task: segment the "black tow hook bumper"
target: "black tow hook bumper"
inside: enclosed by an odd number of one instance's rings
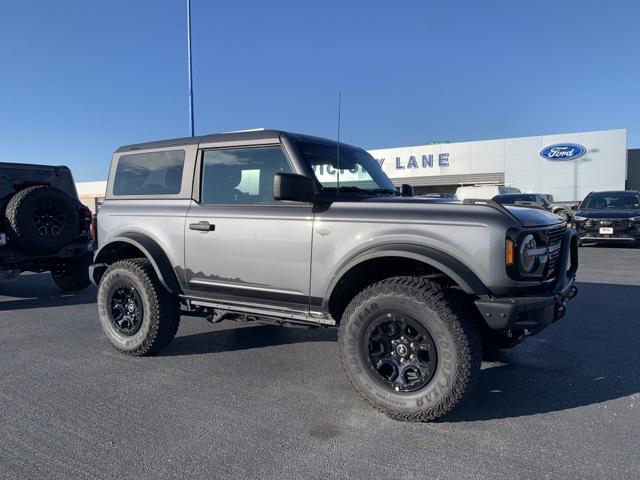
[[[541,330],[551,323],[560,319],[565,315],[568,302],[577,295],[578,289],[575,283],[575,276],[578,266],[578,249],[576,232],[570,229],[565,232],[561,246],[562,256],[558,268],[559,276],[546,294],[534,296],[502,297],[482,298],[474,302],[489,327],[495,330],[527,330],[534,333]]]

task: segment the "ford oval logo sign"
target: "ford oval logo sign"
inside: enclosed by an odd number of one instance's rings
[[[544,148],[540,153],[541,157],[551,160],[571,160],[576,159],[582,156],[586,153],[586,149],[584,146],[576,144],[556,144]]]

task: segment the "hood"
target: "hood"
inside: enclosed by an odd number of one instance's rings
[[[546,210],[535,208],[515,206],[505,206],[506,210],[514,217],[525,227],[551,226],[563,222],[558,216]],[[455,204],[462,205],[461,201],[455,198],[421,197],[381,196],[380,197],[368,198],[362,201],[378,203],[411,204]]]
[[[623,218],[636,217],[640,216],[640,209],[588,209],[586,210],[579,210],[575,212],[575,216],[576,215],[587,218]]]
[[[525,227],[549,226],[555,224],[562,223],[562,219],[557,215],[545,210],[537,208],[522,207],[516,206],[504,206],[508,211],[519,220],[521,224]]]

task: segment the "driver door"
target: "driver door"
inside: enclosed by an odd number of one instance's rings
[[[278,202],[273,199],[273,177],[276,172],[292,172],[288,159],[280,145],[212,149],[203,151],[200,163],[200,199],[193,202],[188,211],[185,227],[185,279],[189,295],[225,303],[266,306],[308,312],[313,214],[311,204],[292,202]]]

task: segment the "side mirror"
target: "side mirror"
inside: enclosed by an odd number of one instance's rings
[[[290,173],[276,173],[274,176],[273,193],[274,199],[279,201],[282,200],[312,202],[315,194],[313,181],[308,177],[303,175]]]
[[[578,205],[571,205],[571,210],[576,211],[580,208],[579,207]]]
[[[401,192],[402,196],[412,197],[413,195],[413,188],[411,185],[407,184],[402,184],[401,187]]]

